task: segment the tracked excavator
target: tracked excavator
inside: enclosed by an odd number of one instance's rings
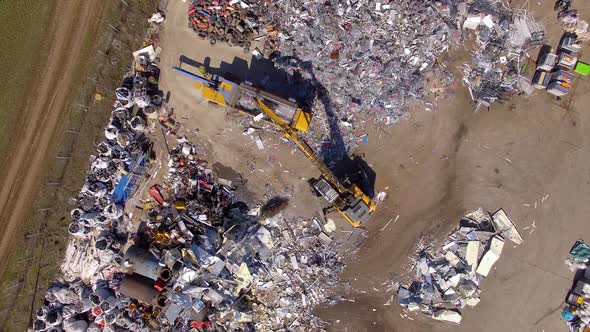
[[[260,116],[261,112],[266,115],[265,119],[278,127],[287,139],[294,143],[304,155],[320,172],[321,176],[310,183],[316,192],[331,204],[323,211],[328,214],[330,210],[337,210],[353,227],[359,227],[370,219],[375,209],[375,203],[354,182],[344,185],[325,164],[311,147],[298,135],[298,131],[305,132],[308,128],[311,121],[311,114],[305,112],[292,100],[286,100],[270,93],[256,88],[247,83],[238,84],[218,75],[205,75],[201,69],[202,76],[194,74],[178,67],[173,67],[174,71],[197,81],[196,88],[201,90],[202,96],[207,100],[218,105],[234,109],[251,116]]]

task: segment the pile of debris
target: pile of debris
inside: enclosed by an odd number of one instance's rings
[[[480,106],[504,100],[517,93],[534,91],[528,78],[522,75],[525,68],[522,61],[528,50],[542,44],[545,38],[543,25],[525,11],[511,9],[504,1],[480,0],[461,2],[450,1],[360,0],[343,2],[334,0],[319,2],[296,0],[281,1],[193,0],[189,13],[190,26],[213,42],[220,40],[249,49],[254,41],[264,42],[263,50],[254,49],[253,54],[258,58],[264,55],[276,62],[276,67],[287,73],[293,96],[306,111],[313,111],[314,119],[307,142],[316,148],[335,147],[340,151],[335,158],[368,140],[365,130],[373,121],[376,126],[394,124],[403,118],[413,103],[423,103],[431,92],[435,103],[440,93],[454,85],[452,74],[440,59],[445,51],[463,40],[462,31],[476,31],[476,48],[473,52],[473,63],[462,67],[465,81],[478,111]],[[426,83],[436,85],[435,89],[427,90]]]
[[[299,76],[312,83],[298,86],[296,98],[300,101],[317,96],[320,102],[314,104],[314,121],[311,128],[319,139],[333,140],[334,134],[330,129],[337,125],[343,133],[343,143],[349,148],[361,140],[355,130],[366,127],[367,121],[373,117],[378,124],[396,124],[408,109],[410,101],[421,100],[425,94],[424,86],[426,74],[436,70],[447,85],[453,81],[450,73],[436,61],[451,43],[461,40],[454,17],[456,9],[452,1],[411,1],[395,0],[375,2],[362,0],[345,2],[334,1],[313,2],[298,0],[271,3],[264,19],[273,24],[278,32],[275,38],[268,37],[265,53],[276,51],[283,58],[276,61],[277,67],[286,71],[294,82]],[[317,145],[334,144],[334,142],[313,142]]]
[[[204,0],[191,0],[191,4],[188,13],[189,25],[201,38],[209,40],[212,45],[218,42],[226,43],[232,46],[236,46],[243,47],[245,52],[249,52],[253,40],[258,37],[260,30],[258,18],[255,12],[258,6],[258,0],[237,0],[233,1],[225,0],[220,1]]]
[[[379,2],[364,0],[343,2],[334,0],[319,2],[298,0],[280,1],[194,0],[189,10],[189,23],[202,37],[210,39],[212,43],[220,40],[249,49],[253,42],[260,41],[264,50],[254,49],[253,54],[258,58],[264,55],[275,61],[278,68],[288,73],[290,82],[305,81],[291,89],[296,99],[308,111],[315,110],[312,145],[341,144],[349,149],[366,138],[361,134],[355,133],[355,129],[366,127],[367,121],[373,117],[378,124],[390,125],[398,122],[407,110],[411,101],[422,100],[426,93],[424,87],[427,75],[433,74],[443,88],[452,84],[452,75],[436,60],[450,45],[460,40],[460,33],[456,28],[456,8],[453,1],[427,1],[387,0]],[[333,142],[333,131],[335,125],[343,127],[343,142]]]
[[[33,326],[36,331],[57,330],[61,327],[68,331],[97,331],[120,320],[118,326],[139,330],[140,311],[124,317],[122,309],[131,302],[116,298],[115,292],[121,285],[122,277],[113,267],[123,262],[122,250],[127,242],[129,231],[129,218],[124,213],[125,203],[145,180],[145,169],[149,166],[152,153],[152,142],[146,137],[148,119],[157,118],[160,112],[165,110],[158,85],[159,71],[157,64],[157,55],[160,50],[150,46],[133,53],[133,73],[125,78],[121,87],[117,88],[110,120],[104,131],[105,139],[97,145],[97,156],[92,156],[86,181],[75,201],[76,206],[71,212],[71,222],[68,228],[71,237],[62,268],[64,279],[58,279],[48,290],[44,306],[38,310]],[[97,318],[89,320],[88,316]]]
[[[565,32],[576,34],[580,39],[585,41],[590,40],[590,33],[588,32],[589,24],[584,20],[580,19],[577,9],[571,8],[573,0],[558,0],[555,4],[554,10],[558,11],[558,17],[561,26]]]
[[[49,291],[34,326],[36,330],[42,331],[49,326],[76,326],[82,332],[91,327],[110,329],[123,328],[133,330],[188,330],[195,327],[204,330],[272,330],[284,328],[321,330],[324,324],[311,313],[317,304],[329,302],[330,288],[337,286],[337,277],[343,267],[332,240],[315,220],[294,219],[288,222],[279,214],[259,221],[258,214],[270,215],[259,208],[250,210],[244,203],[235,201],[229,189],[217,183],[206,161],[198,159],[194,145],[183,143],[172,149],[168,162],[168,173],[163,183],[150,186],[149,193],[152,199],[143,202],[141,221],[135,222],[119,208],[116,216],[111,212],[103,230],[87,234],[86,239],[99,237],[86,252],[85,260],[98,260],[103,264],[95,266],[90,276],[86,270],[85,279],[58,280]]]
[[[469,90],[472,99],[476,107],[474,111],[478,111],[481,106],[489,107],[492,103],[505,101],[515,94],[523,92],[527,94],[532,94],[533,90],[529,79],[523,76],[526,66],[523,60],[527,55],[527,51],[543,44],[545,38],[544,27],[542,23],[536,21],[528,11],[512,9],[502,1],[477,0],[472,2],[460,13],[459,18],[463,29],[475,31],[476,35],[476,47],[473,52],[473,61],[471,65],[465,63],[462,69],[464,76],[463,81]]]
[[[149,118],[158,117],[159,112],[166,108],[162,105],[161,92],[158,88],[159,69],[155,63],[156,53],[152,46],[135,53],[134,62],[135,72],[125,79],[122,86],[116,89],[115,94],[117,99],[114,104],[110,120],[104,131],[105,139],[97,145],[97,155],[92,158],[86,181],[76,200],[77,207],[72,210],[71,215],[72,221],[69,227],[70,234],[88,243],[96,232],[101,234],[95,240],[97,247],[101,250],[107,250],[106,243],[112,242],[106,239],[115,236],[114,231],[119,226],[118,221],[123,215],[124,203],[135,191],[142,180],[144,171],[150,160],[151,143],[146,134],[146,124]]]
[[[466,306],[474,306],[478,304],[481,292],[480,285],[484,278],[488,276],[492,267],[500,257],[506,238],[517,244],[521,244],[523,240],[513,223],[502,209],[491,215],[480,208],[461,219],[459,229],[451,233],[443,247],[439,250],[434,251],[430,248],[420,250],[415,257],[415,278],[410,284],[398,287],[398,302],[410,312],[419,311],[437,320],[447,321],[459,324],[462,318],[460,310]]]

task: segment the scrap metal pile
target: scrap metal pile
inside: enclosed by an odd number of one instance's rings
[[[558,0],[555,5],[554,10],[558,11],[558,18],[562,27],[564,31],[571,33],[576,34],[579,39],[585,41],[590,39],[590,35],[588,32],[589,24],[584,20],[579,17],[578,10],[572,7],[572,0]]]
[[[300,64],[292,62],[288,72],[302,70],[319,81],[332,97],[335,107],[350,110],[350,114],[342,114],[353,120],[354,113],[367,113],[387,122],[396,122],[402,114],[408,100],[421,97],[423,93],[423,70],[432,69],[439,55],[448,48],[448,42],[460,37],[453,27],[455,23],[451,16],[452,6],[443,2],[373,1],[333,1],[318,3],[294,0],[279,2],[269,10],[267,18],[280,23],[280,51],[282,56],[291,56],[305,62],[311,62],[311,68],[301,68]]]
[[[215,35],[226,35],[225,40],[232,40],[231,44],[243,45],[255,40],[265,40],[262,53],[276,60],[276,66],[287,73],[291,82],[295,82],[302,77],[305,82],[292,90],[297,101],[310,111],[315,111],[312,127],[314,140],[309,143],[318,146],[328,144],[340,144],[349,149],[367,138],[354,130],[364,128],[370,117],[379,123],[393,124],[400,120],[412,100],[421,100],[425,94],[424,85],[426,74],[436,69],[441,82],[446,86],[452,83],[452,78],[444,66],[438,66],[437,59],[450,45],[460,39],[460,33],[456,28],[454,1],[424,1],[416,2],[401,0],[370,1],[366,0],[313,2],[300,0],[278,1],[204,1],[194,0],[189,12],[190,25],[206,27],[203,20],[217,26]],[[333,142],[333,130],[335,125],[342,127],[343,137],[342,142]],[[240,30],[240,38],[233,38]]]
[[[154,146],[157,136],[150,136],[158,122],[164,131],[173,132],[168,124],[170,119],[158,87],[157,50],[150,46],[135,53],[134,72],[117,91],[111,119],[105,130],[105,140],[97,146],[98,154],[91,162],[86,182],[76,201],[69,230],[72,236],[62,268],[63,274],[49,289],[33,323],[34,331],[219,331],[243,331],[287,329],[293,331],[322,331],[324,323],[311,312],[319,303],[331,303],[332,290],[336,288],[343,265],[332,241],[317,221],[295,218],[287,220],[279,211],[286,201],[277,199],[282,204],[269,204],[252,209],[236,200],[226,182],[216,178],[206,161],[199,158],[198,149],[184,138],[168,152],[166,174],[157,178],[159,161],[153,158],[166,158],[166,154],[156,156]]]
[[[452,1],[405,1],[401,0],[381,1],[332,1],[314,2],[297,0],[275,2],[270,6],[264,18],[275,24],[278,32],[276,39],[270,38],[281,57],[276,62],[277,67],[287,72],[290,77],[302,77],[313,84],[300,85],[296,98],[305,104],[310,97],[319,97],[313,106],[314,118],[311,129],[319,140],[315,145],[344,144],[347,150],[360,143],[365,138],[360,130],[366,126],[369,120],[386,125],[397,123],[409,108],[410,102],[423,99],[425,92],[424,84],[426,75],[436,70],[446,87],[452,80],[451,74],[436,61],[451,43],[461,40],[454,17],[456,9]],[[342,142],[334,142],[334,126],[342,133]]]
[[[316,222],[300,219],[286,221],[281,215],[259,221],[257,209],[250,210],[243,202],[236,202],[229,189],[217,183],[205,160],[199,160],[194,146],[184,142],[172,150],[168,162],[169,171],[162,184],[155,184],[148,189],[152,199],[143,203],[141,220],[135,223],[119,208],[117,216],[110,216],[101,233],[108,232],[87,251],[89,258],[109,262],[97,268],[87,279],[59,280],[48,291],[45,304],[39,312],[35,330],[43,331],[50,326],[77,327],[82,331],[100,328],[113,331],[119,328],[137,331],[187,331],[192,328],[207,331],[221,330],[234,331],[274,330],[284,328],[292,330],[321,330],[323,325],[311,312],[315,305],[329,302],[330,288],[338,285],[336,276],[343,268],[336,251],[331,245],[331,240]]]
[[[236,46],[243,47],[245,52],[249,52],[252,41],[256,38],[259,32],[259,24],[258,19],[254,11],[258,5],[257,4],[258,0],[234,1],[191,0],[191,4],[188,12],[189,22],[189,27],[193,29],[201,38],[209,40],[211,44],[216,44],[217,42],[226,43],[232,46]]]
[[[419,311],[437,320],[447,321],[459,324],[462,318],[460,310],[466,306],[474,306],[479,303],[481,292],[481,283],[490,272],[493,265],[500,257],[506,239],[510,240],[516,244],[521,244],[523,240],[513,223],[502,209],[491,215],[480,208],[461,219],[459,229],[451,233],[443,247],[435,251],[430,248],[423,248],[418,251],[415,259],[415,278],[409,283],[398,288],[398,302],[410,312]]]
[[[528,13],[511,9],[504,1],[480,0],[461,2],[446,0],[441,1],[373,0],[321,1],[288,0],[284,1],[193,0],[189,13],[189,22],[203,37],[213,35],[212,40],[222,40],[248,48],[256,41],[264,41],[261,52],[254,50],[257,59],[262,53],[275,61],[276,67],[286,72],[293,86],[293,97],[306,109],[315,113],[307,140],[317,148],[336,145],[340,151],[335,158],[367,140],[365,129],[373,120],[376,125],[391,125],[399,121],[415,102],[422,103],[430,90],[426,90],[426,83],[436,82],[435,97],[453,84],[453,77],[440,58],[450,47],[463,41],[462,31],[474,30],[476,34],[476,46],[473,52],[473,63],[462,67],[464,80],[477,107],[506,99],[516,93],[525,92],[532,93],[531,81],[520,74],[524,70],[522,59],[530,48],[540,45],[544,39],[544,28]]]
[[[122,275],[115,273],[114,266],[122,262],[122,249],[127,241],[129,229],[129,218],[124,213],[124,203],[142,182],[145,168],[149,164],[152,144],[146,135],[146,119],[161,110],[162,102],[157,83],[159,72],[155,49],[151,46],[134,53],[134,73],[125,79],[122,86],[115,91],[116,98],[109,123],[104,130],[105,139],[97,145],[97,156],[92,156],[86,181],[75,201],[76,206],[71,212],[71,223],[68,228],[71,237],[62,268],[63,276],[50,287],[45,298],[45,303],[38,311],[32,327],[36,331],[60,331],[62,327],[67,331],[98,331],[119,321],[118,325],[133,329],[138,326],[133,324],[135,316],[125,316],[121,308],[132,303],[118,300],[114,293],[121,285]]]
[[[150,52],[142,50],[137,53],[135,65],[136,69],[135,73],[125,79],[122,86],[116,89],[115,94],[117,99],[114,104],[110,120],[104,131],[105,139],[97,145],[97,156],[93,157],[85,183],[76,200],[77,207],[70,212],[72,221],[69,227],[70,234],[88,244],[94,240],[96,247],[100,250],[110,251],[110,244],[120,226],[118,222],[123,215],[123,204],[139,184],[149,158],[151,143],[146,134],[146,121],[150,114],[157,113],[162,107],[162,99],[158,92],[157,78],[159,77],[159,69],[155,63],[155,53],[150,45]]]
[[[476,45],[473,51],[473,60],[471,65],[465,63],[462,68],[464,76],[463,81],[469,91],[477,112],[480,106],[489,106],[495,102],[503,102],[515,94],[523,92],[530,94],[534,92],[529,79],[522,75],[526,69],[524,59],[528,50],[542,45],[545,39],[544,27],[542,23],[538,22],[527,12],[511,8],[502,1],[477,0],[468,5],[468,9],[461,12],[459,18],[463,29],[475,31],[476,37]]]

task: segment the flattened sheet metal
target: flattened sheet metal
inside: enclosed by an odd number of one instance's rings
[[[479,241],[468,241],[467,247],[466,250],[466,262],[469,267],[470,267],[471,271],[476,271],[478,266],[478,257],[479,253],[480,243]]]
[[[519,245],[523,243],[523,239],[522,237],[516,228],[514,224],[504,211],[502,208],[493,214],[492,219],[493,224],[497,232],[501,234],[504,237]]]
[[[435,311],[432,318],[436,320],[450,322],[457,324],[460,324],[462,317],[460,313],[456,311],[452,310],[444,309],[440,309],[436,311]]]
[[[491,269],[495,263],[500,257],[503,249],[504,244],[504,240],[499,236],[494,236],[496,237],[492,238],[489,250],[483,256],[476,271],[479,274],[485,277],[488,275]]]
[[[451,251],[447,251],[449,252],[446,252],[445,256],[444,256],[447,261],[454,267],[458,267],[462,262],[460,258],[453,252]]]

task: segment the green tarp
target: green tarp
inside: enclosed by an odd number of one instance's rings
[[[586,76],[590,74],[590,65],[586,63],[579,61],[578,61],[574,70],[575,72],[580,74]]]
[[[571,249],[570,251],[570,255],[571,255],[574,262],[577,263],[583,262],[590,258],[590,247],[582,240],[578,240]]]

